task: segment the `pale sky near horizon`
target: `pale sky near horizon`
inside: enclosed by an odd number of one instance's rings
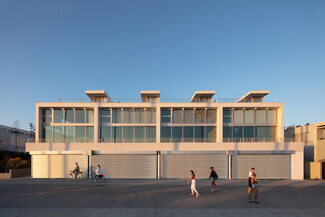
[[[28,122],[35,122],[35,102],[54,102],[58,98],[86,98],[85,90],[105,90],[113,98],[140,98],[140,90],[161,90],[161,98],[189,98],[197,90],[215,90],[218,98],[238,98],[251,90],[271,90],[270,94],[266,97],[265,102],[285,102],[285,125],[313,123],[325,121],[324,83],[325,77],[325,0],[274,0],[270,1],[252,0],[205,1],[189,0],[166,0],[162,1],[144,0],[95,1],[73,0],[68,1],[28,0],[0,0],[0,83],[1,87],[0,102],[0,124],[12,126],[15,120],[19,120],[21,129],[28,129]]]

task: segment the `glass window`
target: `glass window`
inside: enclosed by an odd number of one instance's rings
[[[146,142],[152,143],[156,142],[156,127],[146,127]]]
[[[264,142],[265,140],[265,127],[255,127],[255,141],[258,142]]]
[[[65,139],[65,142],[69,143],[74,142],[74,131],[75,127],[64,127],[65,129],[64,135]]]
[[[70,109],[64,111],[65,115],[65,123],[74,123],[74,110]]]
[[[145,127],[135,127],[135,136],[134,134],[135,139],[135,143],[144,143],[145,141]]]
[[[182,116],[182,110],[180,109],[175,109],[172,111],[173,117],[173,123],[183,123]]]
[[[207,118],[206,122],[209,123],[216,123],[216,110],[214,109],[209,109],[207,110],[206,111],[206,120]]]
[[[182,140],[182,127],[172,127],[172,142],[181,142]]]
[[[86,110],[86,123],[93,123],[94,121],[94,111],[92,110]]]
[[[51,123],[52,121],[52,110],[51,109],[47,109],[42,111],[44,112],[43,115],[44,113],[43,118],[43,122],[46,123]]]
[[[243,122],[243,110],[235,110],[233,111],[234,113],[234,122],[232,123],[242,124]]]
[[[244,127],[233,127],[233,134],[234,142],[241,142],[242,140],[242,135],[243,137],[242,132],[242,128]]]
[[[245,117],[245,123],[249,124],[253,124],[254,122],[254,110],[246,110],[244,111]]]
[[[161,122],[164,123],[170,123],[171,119],[170,117],[161,117]]]
[[[110,123],[110,117],[101,117],[101,123]]]
[[[143,109],[135,109],[134,112],[134,123],[145,123],[145,110]]]
[[[52,110],[51,109],[48,109],[44,110],[44,115],[47,116],[51,116],[52,114]]]
[[[161,116],[170,116],[171,114],[171,110],[169,109],[162,109],[161,112]]]
[[[231,122],[231,117],[223,117],[223,123],[231,123],[232,121]]]
[[[54,123],[64,123],[63,116],[63,110],[61,109],[55,109],[54,112]]]
[[[52,142],[52,127],[47,125],[44,125],[43,128],[43,133],[42,131],[43,137],[45,140],[45,142]]]
[[[122,110],[120,109],[115,109],[113,110],[112,111],[112,122],[115,123],[122,123]]]
[[[111,112],[110,114],[111,111],[108,109],[102,109],[101,111],[101,115],[104,116],[110,116]]]
[[[171,127],[161,127],[161,142],[171,142]]]
[[[133,123],[133,110],[131,109],[124,109],[123,112],[123,123]]]
[[[75,123],[85,123],[85,110],[75,110]]]
[[[256,113],[256,123],[258,123],[265,124],[266,122],[266,110],[257,110],[255,111]]]
[[[184,137],[183,141],[186,142],[193,142],[194,128],[192,127],[183,127],[184,131]]]
[[[195,142],[204,142],[204,137],[205,139],[204,133],[205,127],[195,127]]]
[[[182,122],[187,123],[194,123],[194,116],[195,118],[194,114],[195,116],[194,111],[194,109],[185,109],[184,112],[184,121]]]
[[[227,109],[223,109],[223,123],[232,123],[232,110]]]
[[[266,127],[266,142],[273,142],[276,140],[275,136],[276,138],[275,134],[276,136],[276,127]]]
[[[146,112],[146,123],[156,123],[156,111],[153,109],[147,109]]]
[[[94,127],[86,127],[86,142],[91,143],[89,142],[94,142]]]
[[[223,141],[226,142],[231,142],[232,140],[232,127],[224,126],[223,129]]]
[[[223,109],[223,116],[231,116],[232,114],[232,110],[228,109]]]
[[[269,110],[267,111],[268,123],[271,124],[276,124],[276,110]]]
[[[123,127],[123,142],[126,143],[132,143],[133,141],[133,127]]]
[[[112,134],[113,142],[117,143],[121,143],[122,141],[122,127],[112,127]]]
[[[75,142],[80,143],[84,143],[85,141],[85,132],[86,134],[85,130],[85,127],[75,127],[75,133],[76,135]]]
[[[109,142],[111,142],[111,127],[107,126],[101,126],[101,133],[100,131],[101,138],[101,142],[111,143]]]
[[[216,142],[216,131],[215,129],[217,128],[213,127],[206,127],[206,142]]]
[[[63,141],[63,134],[64,130],[63,128],[65,127],[59,126],[54,126],[53,129],[53,142],[58,143],[62,143]]]
[[[254,127],[244,127],[244,142],[254,142]]]
[[[206,118],[204,117],[206,117],[205,114],[205,109],[196,109],[195,114],[195,123],[205,123]]]

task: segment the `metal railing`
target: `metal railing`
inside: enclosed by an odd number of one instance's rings
[[[70,138],[58,138],[54,139],[46,138],[39,138],[37,139],[33,138],[29,138],[27,141],[27,143],[93,143],[94,141],[94,139],[92,138],[81,138],[83,139],[75,138],[76,139]]]
[[[235,98],[217,98],[213,101],[217,103],[233,103],[237,101],[239,99]]]
[[[272,138],[223,138],[223,142],[228,143],[234,143],[238,142],[241,143],[258,142],[281,142],[284,140],[281,138],[274,138],[270,137]]]
[[[92,102],[92,100],[88,98],[57,98],[57,102],[81,102],[85,103],[85,102],[89,103],[87,102]]]

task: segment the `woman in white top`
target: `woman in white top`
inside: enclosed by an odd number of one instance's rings
[[[98,163],[97,168],[95,172],[95,180],[96,180],[101,176],[103,175],[99,164]]]

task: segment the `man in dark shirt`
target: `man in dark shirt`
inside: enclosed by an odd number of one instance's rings
[[[219,190],[216,184],[217,183],[215,183],[218,178],[218,176],[214,169],[214,167],[210,167],[211,172],[210,173],[209,179],[211,180],[211,184],[212,188],[211,192],[214,192],[216,189],[216,191]]]
[[[257,199],[258,193],[258,189],[256,187],[257,180],[254,174],[253,176],[248,178],[248,200],[249,204],[251,202],[250,197],[251,199],[251,195],[253,192],[255,196],[254,203],[258,203]]]
[[[73,171],[74,176],[75,174],[75,179],[77,179],[77,176],[80,171],[78,163],[76,161],[76,166],[74,170]]]

